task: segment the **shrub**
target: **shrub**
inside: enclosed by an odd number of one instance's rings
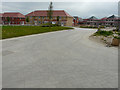
[[[95,29],[93,28],[97,29],[99,27],[95,26],[80,26],[80,28],[92,28]],[[104,26],[100,26],[100,28],[106,28]]]
[[[105,28],[105,26],[100,26],[100,28]]]
[[[113,32],[111,31],[98,31],[94,34],[97,35],[108,36],[113,35]]]
[[[118,36],[116,36],[113,38],[120,39],[120,37]]]

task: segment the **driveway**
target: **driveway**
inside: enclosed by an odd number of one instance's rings
[[[118,86],[118,49],[114,47],[105,47],[103,44],[97,43],[88,39],[88,37],[96,31],[97,30],[87,29],[75,28],[74,30],[70,30],[60,31],[47,33],[16,38],[12,39],[7,39],[2,41],[3,49],[2,60],[2,73],[2,80],[3,88],[117,88]]]

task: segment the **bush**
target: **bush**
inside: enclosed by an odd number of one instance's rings
[[[99,36],[101,35],[104,36],[108,36],[113,35],[113,32],[111,31],[98,31],[94,34],[96,35],[100,35]]]
[[[120,35],[120,33],[117,34]]]
[[[80,26],[80,28],[98,28],[95,26]]]
[[[105,26],[100,26],[100,28],[105,28]]]
[[[113,38],[120,39],[120,37],[116,36]]]
[[[95,26],[80,26],[80,28],[88,28],[97,29],[99,27]],[[100,28],[106,28],[104,26],[100,26]]]

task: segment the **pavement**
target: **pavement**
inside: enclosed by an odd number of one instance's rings
[[[105,47],[105,45],[96,42],[89,39],[89,36],[95,32],[97,30],[87,29],[76,28],[73,30],[68,30],[62,31],[52,32],[41,34],[26,36],[17,38],[7,39],[2,41],[2,87],[5,88],[117,88],[118,86],[118,49],[115,47]]]

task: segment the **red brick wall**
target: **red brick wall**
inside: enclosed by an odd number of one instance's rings
[[[18,25],[20,25],[24,22],[25,25],[25,18],[16,18],[10,17],[10,24]],[[4,25],[5,25],[9,24],[9,21],[8,23],[7,18],[3,17],[2,18],[2,19],[4,23]]]
[[[0,17],[0,24],[2,24],[2,17]]]

